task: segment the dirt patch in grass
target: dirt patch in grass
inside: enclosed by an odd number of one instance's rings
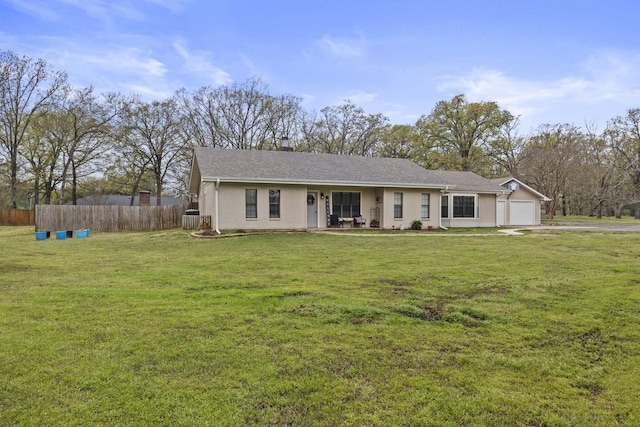
[[[475,288],[461,291],[456,293],[449,298],[454,299],[470,299],[485,295],[498,294],[505,294],[509,292],[509,290],[507,287],[498,285],[481,285]]]
[[[422,313],[420,317],[422,320],[433,321],[441,320],[447,313],[448,311],[443,301],[439,299],[436,303],[432,304],[426,304],[421,306]]]

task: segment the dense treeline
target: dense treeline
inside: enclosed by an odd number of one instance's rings
[[[640,110],[632,109],[610,120],[602,131],[587,123],[583,128],[563,123],[543,124],[528,135],[519,134],[519,119],[493,102],[469,102],[463,94],[441,101],[413,124],[392,125],[383,114],[369,114],[349,101],[317,111],[305,111],[301,105],[301,98],[291,95],[273,95],[258,77],[221,87],[205,86],[192,92],[182,89],[166,100],[145,101],[134,95],[96,94],[93,88],[71,87],[65,73],[53,69],[44,61],[2,50],[0,54],[0,207],[23,208],[36,204],[73,203],[84,195],[127,194],[133,198],[141,189],[152,190],[159,202],[162,194],[185,195],[192,148],[196,146],[268,150],[277,149],[285,137],[294,150],[349,155],[398,157],[408,158],[427,168],[472,171],[487,177],[516,176],[552,199],[547,205],[550,218],[558,209],[567,214],[598,215],[620,215],[627,207],[640,219]]]

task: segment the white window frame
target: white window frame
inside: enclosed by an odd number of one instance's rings
[[[351,213],[351,217],[355,216],[360,216],[364,215],[363,214],[362,210],[363,196],[361,191],[332,191],[331,194],[330,204],[331,208],[331,213],[334,214],[338,214],[334,211],[333,207],[334,197],[336,193],[345,193],[358,194],[359,196],[359,204],[360,214],[356,215],[352,212]],[[356,205],[350,204],[352,205],[349,205],[351,208]],[[339,205],[342,206],[347,206],[343,204],[342,204]],[[340,214],[339,217],[343,217]]]
[[[281,203],[282,191],[279,189],[269,189],[269,218],[272,219],[280,219],[281,215]],[[277,203],[272,203],[272,192],[277,192]],[[277,215],[273,214],[271,209],[277,206]]]
[[[424,219],[429,219],[430,217],[430,193],[421,193],[421,218]],[[425,214],[424,208],[425,208],[426,206],[426,217]],[[425,201],[425,195],[426,197],[426,204],[424,203]]]
[[[449,194],[441,194],[440,197],[439,207],[440,213],[439,211],[440,218],[444,219],[448,219],[447,220],[451,218],[451,213],[450,208],[452,204],[451,203],[451,199]],[[443,203],[442,202],[445,198],[447,203],[446,206],[447,210],[446,211],[446,215],[442,216],[442,208],[445,207]]]
[[[258,217],[258,189],[256,188],[245,188],[245,219],[250,220],[256,220]],[[249,216],[248,214],[249,206],[250,206],[249,202],[248,193],[249,191],[253,191],[255,195],[255,212],[255,216]],[[254,205],[252,202],[251,206],[253,206]]]
[[[394,219],[398,220],[399,219],[403,219],[404,213],[404,201],[403,192],[394,192],[393,195],[394,204],[393,205],[394,215]],[[400,213],[400,217],[396,215],[396,207],[399,206]],[[399,200],[400,204],[396,203],[396,196],[399,196]]]
[[[450,207],[450,211],[451,219],[478,219],[478,212],[479,208],[478,203],[479,199],[477,194],[452,194],[450,200],[451,204]],[[472,197],[474,200],[474,211],[472,217],[464,216],[455,216],[455,201],[456,197]],[[463,208],[464,210],[464,205]]]

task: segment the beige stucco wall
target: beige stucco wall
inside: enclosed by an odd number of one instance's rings
[[[376,188],[291,185],[259,185],[228,183],[221,182],[219,189],[219,200],[220,208],[218,213],[219,221],[218,227],[222,230],[247,229],[307,229],[307,194],[311,192],[316,194],[318,206],[318,228],[324,228],[328,226],[328,216],[331,212],[331,195],[333,191],[348,192],[359,192],[361,196],[361,214],[366,220],[367,228],[370,223],[371,208],[378,206],[376,202]],[[214,229],[216,227],[215,220],[215,183],[202,183],[198,197],[201,215],[211,215]],[[258,214],[256,219],[247,219],[245,213],[245,189],[257,188],[257,200]],[[269,189],[281,189],[280,219],[269,218]]]
[[[420,220],[423,224],[423,228],[427,228],[430,226],[434,228],[438,228],[439,204],[440,191],[434,190],[406,189],[388,188],[382,189],[382,203],[380,204],[382,220],[381,221],[381,227],[389,229],[410,228],[414,220]],[[403,207],[402,218],[394,218],[394,193],[403,193]],[[422,193],[430,194],[429,218],[422,218],[421,213]]]
[[[200,187],[198,198],[201,215],[211,215],[214,228],[223,230],[252,229],[307,229],[307,195],[309,191],[316,194],[318,205],[318,228],[328,227],[328,216],[331,212],[331,194],[336,191],[345,192],[359,192],[361,196],[361,213],[365,220],[368,228],[376,209],[381,228],[389,229],[410,228],[413,221],[417,219],[421,220],[425,229],[429,227],[438,228],[440,224],[440,190],[432,190],[385,188],[341,187],[294,185],[257,185],[221,182],[219,189],[219,198],[220,208],[218,214],[219,224],[215,224],[215,183],[205,182]],[[496,218],[496,197],[492,195],[478,195],[479,218],[458,218],[442,219],[442,225],[448,227],[494,227]],[[247,219],[245,213],[245,191],[248,187],[257,189],[258,201],[258,217],[254,219]],[[281,189],[280,219],[269,218],[269,189]],[[397,191],[403,194],[403,218],[394,218],[394,195]],[[421,218],[422,193],[430,193],[430,218]],[[453,204],[450,200],[450,210]]]
[[[442,218],[442,225],[446,227],[460,228],[469,227],[496,227],[496,195],[492,194],[479,194],[476,199],[477,201],[476,212],[478,216],[475,218],[453,218],[453,197],[450,197],[449,202],[449,218]],[[458,195],[471,196],[476,194],[470,193],[452,193],[451,196]]]
[[[306,229],[306,200],[307,192],[305,186],[283,185],[251,185],[221,182],[219,187],[218,200],[219,198],[218,224],[215,223],[215,183],[203,183],[199,196],[200,215],[212,215],[212,226],[221,230],[250,229]],[[257,218],[246,218],[245,189],[257,189]],[[280,218],[269,218],[269,189],[281,189],[280,212]]]

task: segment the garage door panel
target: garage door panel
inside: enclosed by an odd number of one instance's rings
[[[510,208],[510,225],[535,225],[535,202],[531,201],[512,201]]]

